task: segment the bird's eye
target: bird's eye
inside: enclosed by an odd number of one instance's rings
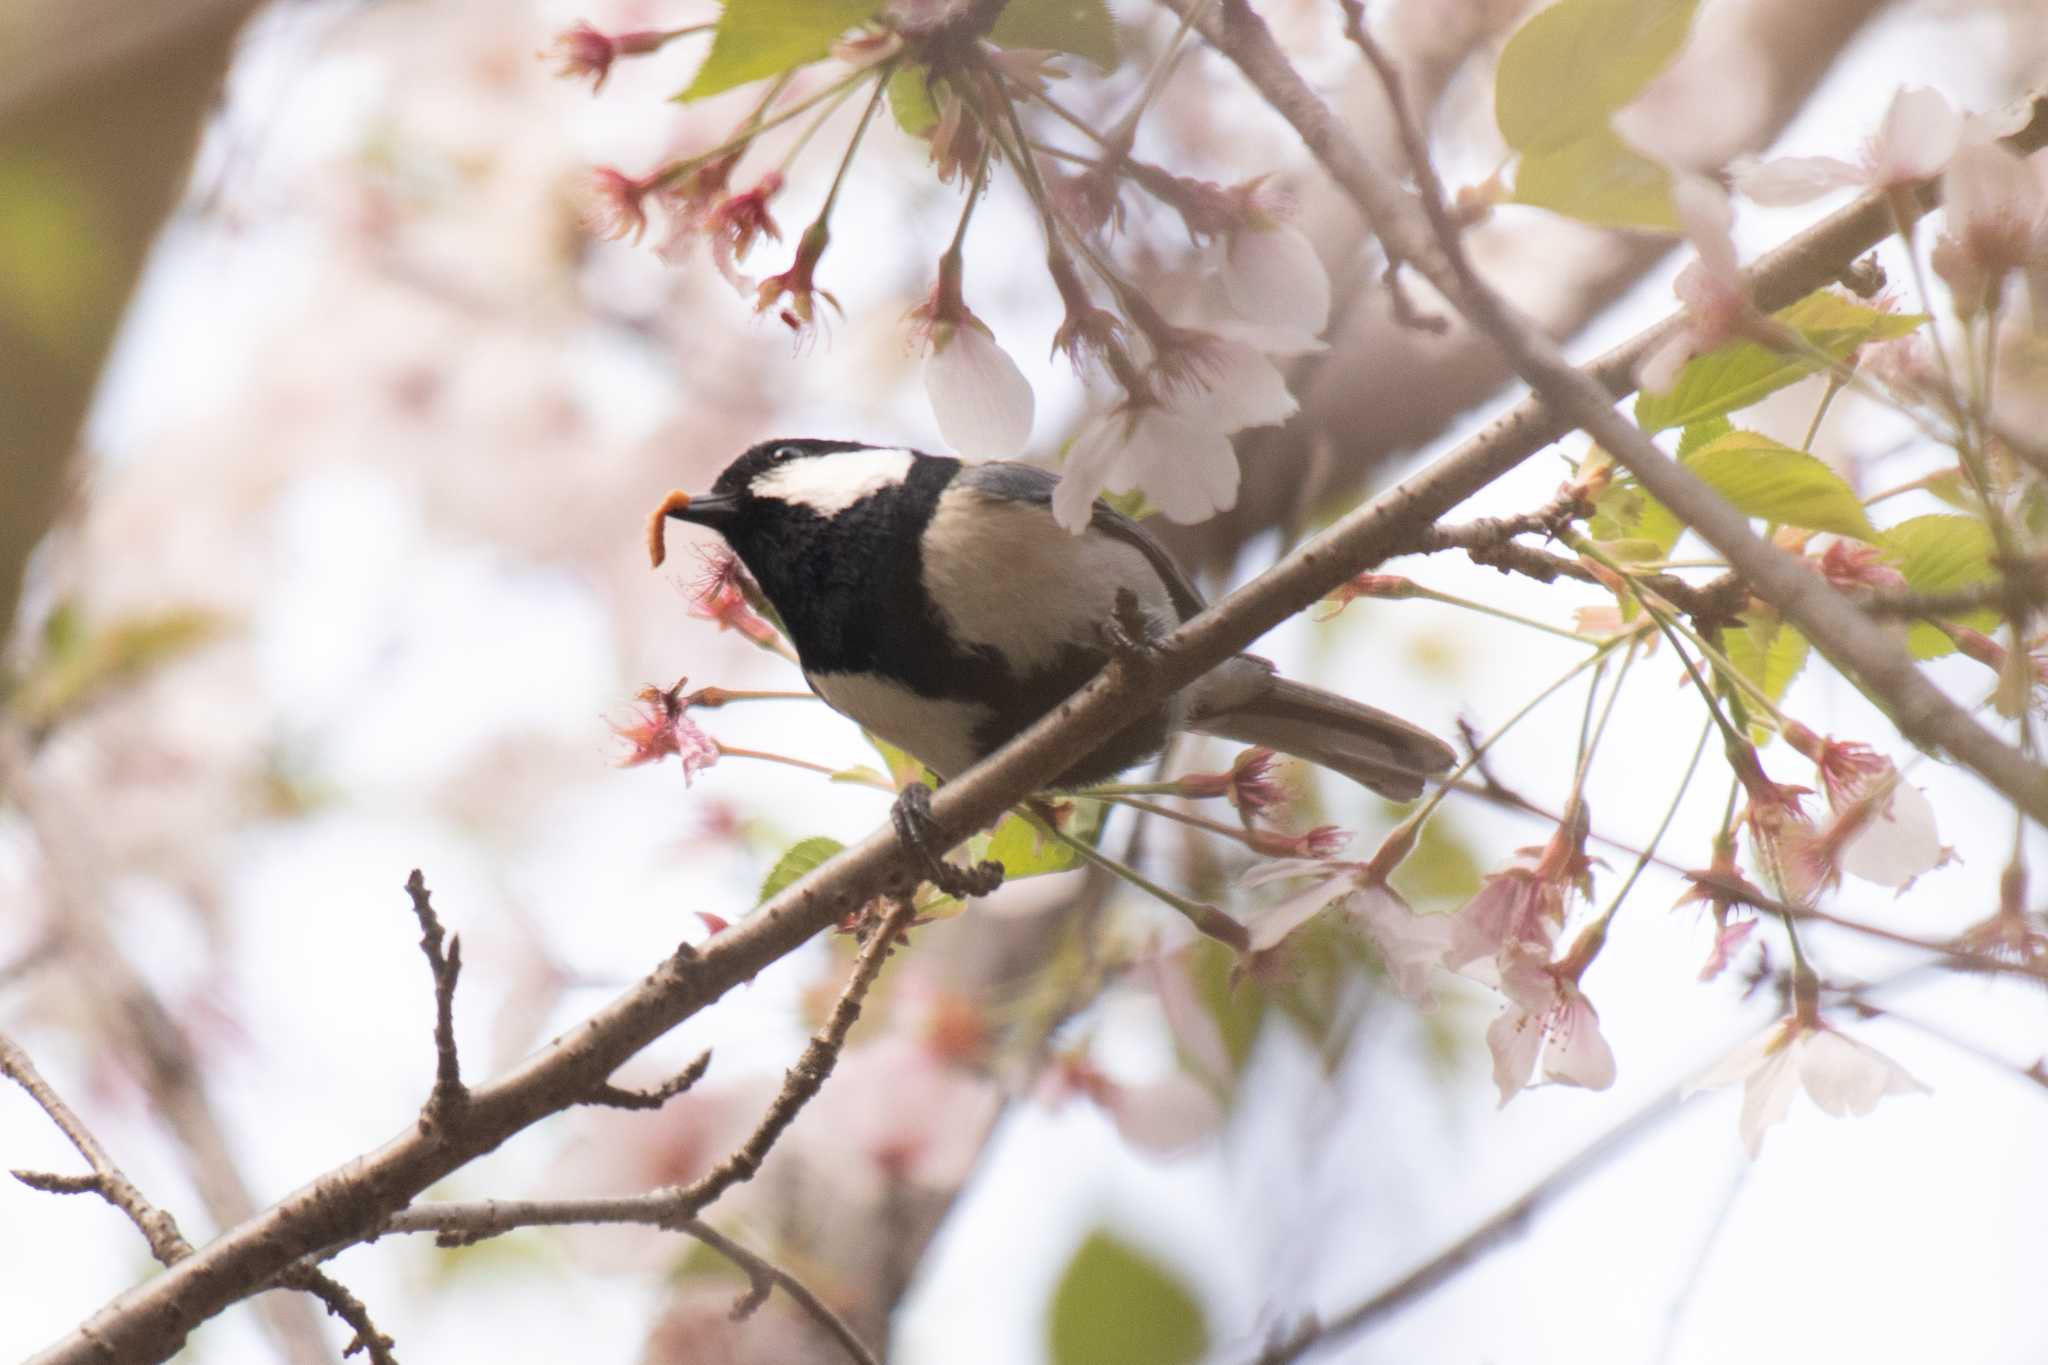
[[[775,448],[772,453],[772,459],[779,461],[788,460],[799,458],[804,453],[801,447],[794,445],[782,445]]]

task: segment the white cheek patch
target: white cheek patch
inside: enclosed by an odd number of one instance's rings
[[[796,459],[771,467],[753,480],[752,491],[756,496],[773,498],[829,516],[842,512],[862,499],[905,481],[917,457],[903,449],[877,449],[839,452]]]
[[[992,498],[976,489],[955,484],[941,496],[923,545],[923,583],[955,639],[992,648],[1016,669],[1025,673],[1052,663],[1066,645],[1099,646],[1098,628],[1111,619],[1118,588],[1130,587],[1147,617],[1167,626],[1178,621],[1164,583],[1140,549],[1092,528],[1077,538],[1059,527],[1047,506]]]
[[[878,675],[822,672],[805,675],[812,688],[827,704],[882,738],[914,755],[942,777],[951,777],[969,768],[977,755],[972,732],[991,715],[988,708],[971,702],[923,697],[902,684]]]

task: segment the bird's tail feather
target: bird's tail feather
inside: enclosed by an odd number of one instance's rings
[[[1186,722],[1192,729],[1243,743],[1271,747],[1338,772],[1394,800],[1411,800],[1422,793],[1425,777],[1445,771],[1456,762],[1456,752],[1433,734],[1385,711],[1325,691],[1276,677],[1264,660],[1244,655],[1210,675],[1221,683],[1197,697]],[[1258,676],[1243,668],[1244,663],[1258,665]]]

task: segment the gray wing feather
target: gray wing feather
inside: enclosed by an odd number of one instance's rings
[[[1089,528],[1123,541],[1139,550],[1159,575],[1182,621],[1202,611],[1204,600],[1166,550],[1137,523],[1098,499],[1093,506]],[[957,481],[979,489],[995,497],[1044,505],[1049,510],[1058,475],[1040,467],[1014,462],[1003,461],[965,466]]]

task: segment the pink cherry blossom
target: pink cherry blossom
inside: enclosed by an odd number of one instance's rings
[[[1834,859],[1840,869],[1880,885],[1900,889],[1946,860],[1947,854],[1937,835],[1934,808],[1922,789],[1902,782],[1892,761],[1864,744],[1824,739],[1796,721],[1785,726],[1785,739],[1814,763],[1835,821],[1816,835],[1818,844],[1835,850]]]
[[[586,21],[579,21],[556,35],[548,50],[538,55],[557,61],[556,75],[568,79],[593,78],[592,94],[601,91],[614,61],[621,56],[640,55],[658,50],[672,35],[656,30],[642,30],[608,35],[596,29]]]
[[[1487,1042],[1493,1057],[1493,1074],[1503,1107],[1539,1074],[1543,1081],[1599,1090],[1612,1086],[1617,1071],[1613,1054],[1599,1027],[1598,1015],[1569,968],[1549,962],[1545,957],[1517,950],[1504,955],[1499,984],[1508,1004],[1487,1030]]]
[[[645,688],[638,695],[641,711],[633,720],[612,725],[615,733],[626,742],[627,750],[619,760],[620,766],[638,766],[674,756],[680,760],[687,786],[698,772],[714,764],[720,755],[717,744],[688,717],[683,693],[684,679],[670,689]]]
[[[1510,954],[1549,956],[1557,933],[1563,928],[1571,896],[1587,887],[1590,865],[1582,849],[1587,827],[1582,817],[1561,822],[1543,847],[1520,850],[1512,864],[1484,878],[1480,890],[1452,916],[1452,927],[1442,964],[1449,970],[1463,972],[1474,963],[1495,963],[1504,971]],[[1467,974],[1492,984],[1494,965]]]
[[[1452,930],[1449,916],[1417,914],[1399,894],[1386,885],[1378,857],[1366,863],[1311,859],[1284,859],[1254,866],[1239,882],[1248,888],[1282,879],[1310,878],[1310,886],[1249,918],[1249,953],[1257,954],[1277,948],[1298,928],[1333,907],[1371,940],[1395,988],[1427,1011],[1435,1007],[1430,978],[1443,961]]]
[[[1801,204],[1840,188],[1883,189],[1920,182],[1939,174],[1956,150],[1963,128],[1962,118],[1937,91],[1921,87],[1905,87],[1896,92],[1875,134],[1866,142],[1856,163],[1826,156],[1782,158],[1734,169],[1736,188],[1757,203],[1774,206]]]
[[[1850,1038],[1811,1014],[1786,1017],[1712,1066],[1691,1086],[1692,1091],[1744,1083],[1744,1098],[1739,1129],[1752,1160],[1758,1155],[1766,1129],[1785,1119],[1795,1094],[1802,1088],[1823,1111],[1835,1117],[1867,1116],[1884,1096],[1929,1093],[1928,1088],[1883,1054]]]
[[[591,196],[586,219],[589,229],[598,237],[609,240],[630,240],[637,243],[644,234],[648,224],[645,203],[646,197],[658,187],[662,173],[658,171],[637,180],[612,167],[603,166],[592,171]]]
[[[1697,176],[1681,175],[1674,178],[1673,201],[1686,234],[1699,255],[1679,273],[1673,287],[1684,308],[1680,329],[1640,361],[1635,375],[1640,388],[1649,393],[1666,392],[1675,384],[1684,365],[1694,357],[1714,350],[1740,335],[1753,310],[1731,236],[1732,212],[1725,195],[1711,182]]]
[[[1931,255],[1932,264],[1951,288],[1958,313],[1966,318],[1999,303],[2009,274],[2023,272],[2037,300],[2048,290],[2048,155],[2037,153],[2027,160],[1994,143],[1969,142],[1956,151],[1944,180],[1946,227]]]

